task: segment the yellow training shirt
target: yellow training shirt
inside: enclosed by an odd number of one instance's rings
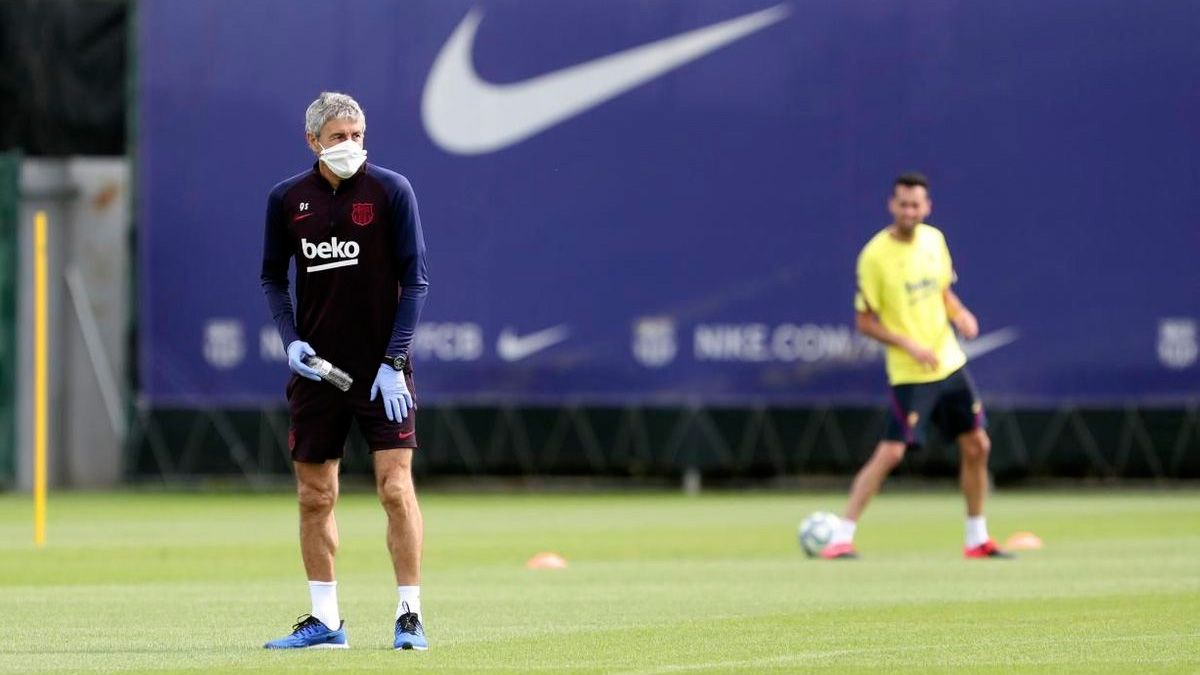
[[[948,321],[943,293],[956,279],[943,233],[928,224],[919,224],[915,229],[913,239],[908,242],[899,241],[885,229],[874,236],[861,251],[857,264],[858,291],[855,298],[856,311],[872,311],[889,331],[909,337],[937,354],[939,368],[931,371],[919,363],[900,347],[886,347],[886,364],[889,381],[892,385],[931,382],[943,379],[964,365],[966,358]]]

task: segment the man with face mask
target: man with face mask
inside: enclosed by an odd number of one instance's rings
[[[412,455],[416,447],[414,388],[409,350],[428,286],[424,241],[414,191],[405,177],[365,161],[365,116],[355,100],[343,94],[324,92],[307,108],[305,123],[306,144],[318,158],[311,169],[275,185],[268,199],[261,282],[294,373],[286,387],[290,420],[288,441],[297,480],[301,552],[309,583],[312,608],[285,637],[266,643],[266,648],[345,648],[349,645],[337,601],[334,560],[339,538],[333,511],[338,493],[338,467],[352,419],[356,420],[372,454],[378,495],[388,517],[387,542],[399,591],[393,641],[396,649],[426,649],[419,590],[423,524],[411,476]],[[313,359],[318,356],[349,374],[354,381],[346,392],[322,381]],[[289,292],[288,267],[295,258],[296,304],[294,309]]]

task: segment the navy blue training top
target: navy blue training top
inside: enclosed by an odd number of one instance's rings
[[[408,180],[402,175],[369,163],[334,189],[314,164],[311,170],[285,180],[272,188],[267,205],[261,283],[284,345],[298,339],[308,342],[318,354],[358,379],[372,380],[383,358],[408,353],[428,287],[425,245],[415,196]],[[296,262],[296,307],[294,312],[289,292],[288,267],[293,257]]]

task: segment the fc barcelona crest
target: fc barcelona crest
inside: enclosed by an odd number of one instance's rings
[[[352,209],[351,218],[353,223],[358,226],[366,226],[373,222],[374,218],[374,212],[373,203],[354,203]]]

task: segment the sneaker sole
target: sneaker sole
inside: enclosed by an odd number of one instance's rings
[[[348,649],[350,644],[346,643],[340,644],[328,643],[323,644],[313,645],[306,647],[301,649]]]
[[[428,649],[428,646],[422,647],[414,646],[410,644],[406,644],[399,647],[395,647],[393,651],[424,651]]]

